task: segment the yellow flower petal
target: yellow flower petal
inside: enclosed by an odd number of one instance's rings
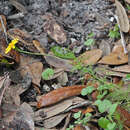
[[[12,50],[10,49],[14,49],[15,47],[15,45],[18,41],[17,37],[16,39],[13,39],[9,44],[5,51],[6,54]]]

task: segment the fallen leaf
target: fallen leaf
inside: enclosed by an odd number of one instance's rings
[[[44,31],[53,39],[58,43],[61,44],[65,43],[67,39],[66,36],[66,34],[64,30],[56,21],[52,16],[52,14],[48,13],[43,16],[42,17],[45,21],[46,19],[46,21],[43,28],[44,28]]]
[[[80,104],[84,101],[85,101],[85,100],[79,97],[71,97],[73,98],[66,99],[63,101],[58,103],[53,106],[48,106],[50,107],[44,108],[39,110],[34,113],[35,117],[35,118],[33,119],[38,120],[40,119],[38,118],[37,117],[44,114],[45,116],[46,117],[41,117],[42,120],[45,119],[49,118],[63,112],[68,108],[75,105]]]
[[[128,54],[124,54],[123,47],[119,45],[115,47],[114,47],[113,51],[108,55],[103,57],[98,63],[102,64],[115,65],[119,65],[123,64],[128,63]]]
[[[15,116],[14,120],[11,122],[10,123],[10,128],[12,128],[17,129],[17,128],[21,129],[34,130],[34,126],[33,115],[33,111],[29,104],[25,103],[23,103],[20,107]]]
[[[44,120],[43,123],[45,128],[52,128],[58,125],[68,114],[68,113],[64,114],[57,115],[48,119]]]
[[[121,3],[117,0],[115,0],[115,2],[117,10],[116,9],[117,13],[116,11],[118,17],[121,31],[126,32],[128,32],[130,28],[129,21],[128,17],[124,8]]]
[[[45,50],[41,45],[39,41],[35,40],[33,40],[33,43],[34,45],[40,53],[44,55],[45,54]]]
[[[111,51],[110,44],[104,40],[103,39],[100,45],[99,44],[99,49],[101,49],[103,54],[101,55],[105,56],[109,54],[110,54]]]
[[[86,130],[86,128],[82,125],[76,125],[74,128],[74,130]]]
[[[41,62],[37,61],[32,58],[28,56],[24,57],[26,56],[20,56],[20,63],[21,71],[20,72],[23,77],[27,74],[29,74],[31,76],[32,80],[32,81],[34,84],[39,86],[40,84],[41,76],[43,69],[43,64]]]
[[[83,112],[84,114],[89,113],[94,111],[95,110],[91,107],[87,107],[87,109]]]
[[[118,105],[117,110],[119,113],[121,117],[121,120],[124,122],[122,123],[128,127],[130,127],[130,113],[126,110],[123,108],[119,106]]]
[[[102,76],[106,75],[109,76],[115,76],[122,77],[126,77],[126,74],[120,72],[116,72],[112,70],[105,68],[99,67],[95,69],[96,73]]]
[[[62,100],[70,97],[75,96],[80,94],[82,89],[86,86],[82,85],[78,85],[76,86],[72,86],[56,89],[58,90],[54,90],[44,95],[40,96],[39,95],[37,106],[39,108],[51,105],[56,103]]]
[[[119,72],[130,73],[130,66],[128,65],[124,65],[122,66],[116,67],[111,70],[113,70]]]
[[[85,65],[92,65],[96,64],[99,59],[100,59],[102,55],[102,51],[99,49],[94,49],[96,50],[87,51],[78,57],[76,63],[74,60],[73,64],[76,64],[77,61],[83,63]]]
[[[68,76],[66,72],[63,72],[62,74],[57,77],[57,79],[60,84],[65,86],[67,84],[68,80]]]
[[[51,56],[45,56],[45,59],[48,64],[56,68],[61,68],[65,70],[66,71],[71,71],[73,66],[72,66],[68,60],[63,59],[53,56],[49,55]]]

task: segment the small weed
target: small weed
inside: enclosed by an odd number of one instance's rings
[[[94,33],[90,33],[87,37],[85,42],[84,45],[89,46],[94,45],[95,41],[93,37],[94,35]]]
[[[110,38],[119,38],[120,36],[118,24],[117,23],[114,27],[114,29],[109,31],[109,34],[108,34]]]
[[[130,10],[130,5],[126,4],[128,5],[126,5],[128,10]]]
[[[49,80],[54,74],[54,70],[50,68],[47,68],[46,70],[42,72],[42,78],[45,80]]]

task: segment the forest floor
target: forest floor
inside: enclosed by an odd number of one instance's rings
[[[130,130],[130,0],[47,0],[1,0],[0,3],[0,130],[104,130]]]

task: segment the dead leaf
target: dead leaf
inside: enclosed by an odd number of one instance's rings
[[[102,55],[105,56],[109,54],[110,54],[111,51],[110,44],[104,40],[102,40],[99,46],[100,50],[101,49],[103,53]]]
[[[45,117],[42,116],[41,119],[46,119],[56,115],[63,112],[68,108],[75,105],[82,103],[82,102],[86,100],[83,99],[78,97],[71,97],[73,98],[66,99],[63,101],[58,103],[53,106],[50,106],[46,108],[41,109],[35,112],[35,120],[39,120],[41,118],[37,118],[41,115],[45,115]]]
[[[35,40],[33,40],[33,43],[34,45],[40,53],[44,55],[45,54],[45,50],[41,45],[39,41]]]
[[[121,3],[117,0],[115,0],[115,2],[117,10],[116,11],[118,12],[116,12],[119,19],[119,22],[121,31],[126,32],[128,32],[130,28],[129,21],[128,17],[124,8]]]
[[[122,123],[128,127],[130,127],[130,113],[126,110],[123,108],[119,106],[118,105],[117,110],[119,113],[121,117],[121,120],[124,122]]]
[[[20,106],[14,105],[16,104],[4,103],[2,106],[2,115],[3,119],[7,124],[11,122],[11,120],[12,122],[15,116],[17,111],[18,111],[19,107]]]
[[[68,80],[68,76],[66,72],[63,72],[62,74],[57,77],[57,79],[60,84],[65,86],[67,84]]]
[[[124,65],[122,66],[116,67],[111,70],[113,70],[119,72],[130,73],[130,66],[128,65]]]
[[[94,49],[96,50],[87,51],[78,57],[77,59],[78,63],[79,61],[85,65],[85,66],[88,65],[92,65],[96,64],[99,59],[100,59],[102,55],[102,51],[99,49]],[[76,64],[75,60],[73,63],[74,64]]]
[[[98,63],[112,65],[119,65],[123,64],[128,63],[128,54],[124,54],[123,47],[120,45],[116,45],[113,50],[108,56],[104,56]]]
[[[26,56],[20,56],[20,63],[21,71],[20,72],[23,77],[27,74],[29,74],[31,76],[32,80],[32,81],[34,84],[39,86],[40,84],[41,76],[43,69],[43,64],[41,62],[37,61],[32,58],[28,56],[24,57]]]
[[[45,56],[45,59],[48,64],[52,66],[57,68],[61,68],[65,70],[66,71],[71,71],[73,66],[72,66],[68,60],[63,59],[53,56],[49,55],[51,56]]]
[[[74,130],[86,130],[86,128],[82,125],[76,125],[74,128]]]
[[[46,19],[46,21],[43,28],[44,28],[44,31],[53,39],[58,43],[61,44],[65,43],[67,39],[66,36],[66,34],[64,30],[56,21],[53,17],[52,14],[48,13],[43,16],[42,17],[45,21]]]
[[[122,77],[126,77],[126,74],[120,72],[116,72],[108,69],[106,68],[99,67],[95,69],[96,73],[102,76],[106,75],[109,76],[115,76]]]
[[[20,107],[16,114],[14,119],[10,124],[10,128],[12,128],[17,129],[15,128],[29,130],[34,130],[34,126],[33,115],[33,111],[31,107],[30,108],[29,104],[25,103],[23,103]]]
[[[52,128],[58,125],[68,114],[68,113],[64,114],[61,114],[50,118],[43,121],[44,127],[47,128]]]
[[[37,106],[39,108],[51,105],[56,103],[62,100],[70,97],[75,96],[80,94],[82,89],[86,86],[83,85],[79,85],[75,86],[70,86],[62,88],[60,88],[56,90],[54,90],[44,95],[40,96],[39,95]]]

